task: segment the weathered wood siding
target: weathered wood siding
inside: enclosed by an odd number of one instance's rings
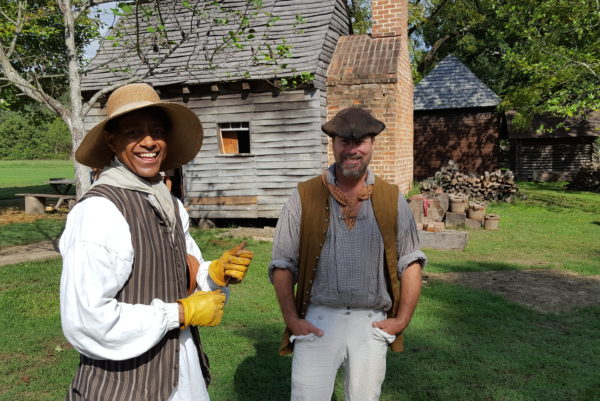
[[[459,109],[455,110],[447,110],[419,111],[414,113],[414,179],[419,180],[431,176],[441,167],[445,166],[451,160],[455,161],[462,171],[480,173],[497,169],[498,165],[500,126],[500,117],[491,109]]]
[[[329,27],[326,34],[323,39],[322,49],[317,62],[317,67],[315,73],[314,86],[321,90],[326,91],[326,87],[327,71],[331,62],[338,41],[341,36],[349,35],[350,27],[344,0],[337,0],[332,13],[328,14],[331,19]]]
[[[511,139],[512,164],[512,168],[518,180],[529,180],[533,179],[535,173],[548,172],[575,173],[583,164],[592,160],[594,137],[575,137],[571,138],[551,138],[529,139]]]
[[[209,95],[190,98],[187,104],[201,119],[204,127],[204,140],[202,148],[197,157],[185,167],[185,198],[191,218],[275,218],[297,183],[320,173],[325,165],[323,156],[325,152],[320,128],[322,112],[321,103],[321,91],[314,89],[283,92],[275,96],[271,92],[251,93],[244,99],[240,94],[220,95],[214,98]],[[251,155],[219,155],[217,130],[219,123],[248,121],[250,128]]]

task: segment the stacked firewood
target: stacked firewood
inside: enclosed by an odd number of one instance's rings
[[[579,169],[573,179],[569,183],[567,187],[569,189],[589,191],[600,193],[600,162],[590,162]]]
[[[492,201],[500,201],[511,202],[518,193],[518,186],[516,185],[513,173],[509,170],[505,171],[498,170],[491,172],[484,172],[482,175],[462,173],[454,162],[450,161],[446,167],[442,167],[434,176],[427,179],[421,183],[421,191],[427,193],[442,191],[449,194],[462,194],[467,195],[469,199],[473,200]]]

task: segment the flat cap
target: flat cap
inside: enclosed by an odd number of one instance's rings
[[[376,136],[385,128],[385,124],[373,117],[368,110],[355,107],[351,107],[339,111],[334,118],[322,125],[322,131],[331,137],[336,136],[351,140],[358,140],[368,135]]]

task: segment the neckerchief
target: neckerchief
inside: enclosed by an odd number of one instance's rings
[[[322,181],[332,197],[342,206],[342,218],[347,227],[351,230],[355,226],[356,220],[360,211],[361,201],[364,200],[368,200],[371,196],[373,188],[372,184],[362,187],[357,196],[351,196],[345,193],[336,185],[329,183],[327,177],[328,170],[325,170],[322,175]]]
[[[147,193],[149,202],[158,213],[167,226],[172,236],[174,235],[174,230],[176,222],[176,218],[172,196],[165,184],[160,180],[153,182],[147,180],[137,175],[130,170],[116,157],[112,161],[110,166],[106,166],[102,171],[99,178],[94,183],[92,187],[99,185],[110,185],[115,187]]]

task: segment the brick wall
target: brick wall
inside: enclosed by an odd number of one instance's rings
[[[401,36],[407,33],[407,17],[408,13],[407,2],[406,0],[372,0],[372,36],[376,38],[394,36]]]
[[[400,186],[401,191],[406,192],[411,188],[413,176],[413,90],[407,39],[407,0],[372,0],[374,23],[372,35],[353,35],[340,38],[328,71],[327,82],[327,98],[328,120],[340,110],[347,107],[359,107],[371,110],[375,117],[386,123],[386,128],[377,138],[371,166],[375,173],[387,180]],[[329,161],[333,163],[333,156],[329,146]]]
[[[463,110],[459,109],[450,111],[432,111],[415,113],[414,122],[414,177],[419,180],[433,175],[439,168],[447,165],[449,160],[455,161],[463,172],[471,172],[482,173],[486,171],[493,171],[499,167],[499,147],[500,121],[498,116],[494,111],[484,110]]]

